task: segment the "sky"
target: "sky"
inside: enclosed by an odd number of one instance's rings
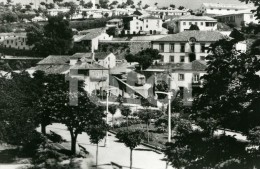
[[[226,4],[224,3],[233,4],[245,4],[243,3],[242,3],[238,0],[142,0],[142,5],[147,4],[151,6],[156,2],[158,3],[158,6],[169,6],[169,4],[176,4],[174,5],[179,6],[181,5],[187,7],[185,8],[195,9],[199,8],[202,3],[204,2],[221,3]],[[36,4],[37,4],[43,1],[46,1],[46,0],[12,0],[16,3],[20,2],[21,3],[28,3],[32,2]],[[117,0],[120,4],[123,1],[125,2],[126,0]],[[76,0],[63,0],[66,1],[72,1],[77,2]],[[139,2],[141,0],[134,0],[135,3]],[[6,0],[0,0],[0,2],[6,2]],[[89,0],[85,0],[85,2],[91,1]],[[47,0],[49,2],[53,1],[51,0]],[[110,2],[112,1],[114,0],[110,0]]]

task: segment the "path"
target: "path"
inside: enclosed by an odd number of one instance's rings
[[[111,169],[110,163],[113,162],[123,166],[125,166],[125,168],[129,168],[130,160],[130,150],[126,147],[125,147],[123,143],[119,143],[113,134],[112,133],[109,137],[109,145],[108,147],[104,147],[104,142],[103,140],[100,144],[99,151],[99,168],[102,169]],[[142,146],[138,146],[133,152],[133,167],[136,169],[165,169],[166,167],[166,162],[162,160],[164,159],[164,154],[159,154],[146,147]],[[96,145],[94,145],[89,142],[89,138],[87,134],[84,133],[78,136],[78,143],[85,147],[92,157],[91,161],[94,163],[95,161]],[[68,141],[70,140],[70,135],[65,126],[61,124],[54,124],[52,125],[47,127],[47,131],[51,130],[59,134],[65,139]],[[168,169],[172,169],[171,165],[170,167],[169,165]]]

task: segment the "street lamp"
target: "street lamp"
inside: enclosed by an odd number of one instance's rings
[[[168,113],[168,142],[171,142],[171,99],[172,93],[170,92],[167,93],[167,92],[156,91],[155,93],[158,94],[156,93],[162,94],[166,94],[168,97],[168,106],[169,104]]]

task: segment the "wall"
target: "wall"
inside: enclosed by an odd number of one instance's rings
[[[144,19],[143,29],[146,33],[147,31],[149,34],[151,29],[154,33],[154,29],[156,32],[161,32],[162,30],[162,20],[156,19]]]
[[[130,22],[130,34],[134,34],[134,31],[136,35],[137,34],[141,31],[139,30],[142,30],[144,29],[144,26],[143,21],[142,21],[138,19],[133,18],[135,19],[131,21]]]
[[[25,37],[16,37],[12,38],[12,37],[10,38],[6,38],[6,39],[2,41],[2,46],[6,48],[22,49],[23,50],[30,50],[31,48],[30,46],[26,44],[27,40],[27,38]]]
[[[106,68],[110,68],[108,67],[112,68],[116,66],[116,58],[114,54],[112,53],[110,53],[104,60],[100,60],[99,59],[98,64]]]
[[[205,31],[217,30],[217,22],[211,21],[208,23],[211,23],[215,25],[213,26],[206,26],[206,22],[207,22],[209,21],[190,21],[186,20],[184,21],[179,21],[178,24],[178,28],[175,33],[182,32],[186,30],[190,30],[189,29],[191,25],[191,24],[196,25],[198,26],[200,30]],[[185,22],[185,26],[184,24]]]

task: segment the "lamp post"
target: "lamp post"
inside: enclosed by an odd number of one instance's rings
[[[157,91],[154,93],[166,94],[168,97],[168,142],[171,142],[171,99],[172,93],[170,92],[166,93],[166,92]]]

